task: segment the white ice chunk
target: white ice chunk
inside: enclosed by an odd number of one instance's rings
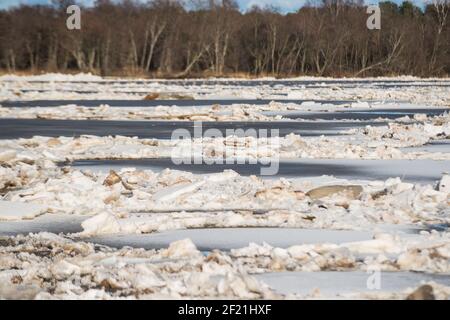
[[[2,149],[0,149],[0,160],[1,162],[5,162],[14,159],[16,156],[16,151],[11,149],[6,149],[8,150]]]
[[[204,181],[198,181],[200,182],[191,183],[187,183],[166,188],[163,189],[157,192],[153,195],[153,200],[160,201],[169,201],[174,199],[183,194],[193,192],[198,188],[206,182]]]
[[[19,202],[4,201],[0,200],[0,220],[12,220],[31,219],[44,213],[46,210],[43,206],[35,204]]]
[[[450,175],[444,175],[441,180],[439,184],[439,191],[443,192],[450,193]]]

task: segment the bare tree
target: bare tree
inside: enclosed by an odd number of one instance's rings
[[[82,30],[67,30],[65,26],[65,7],[77,0],[53,0],[53,6],[22,6],[8,10],[0,10],[0,68],[12,72],[23,70],[41,71],[78,70],[105,74],[146,74],[150,76],[180,77],[201,76],[205,74],[224,75],[234,72],[256,75],[271,74],[275,76],[285,76],[305,74],[334,76],[351,75],[362,76],[392,74],[411,74],[421,76],[444,76],[450,74],[450,47],[449,0],[430,0],[423,9],[410,2],[404,2],[400,5],[390,1],[380,2],[383,20],[383,30],[368,30],[366,26],[367,14],[362,0],[311,0],[296,13],[282,14],[272,7],[255,7],[243,14],[233,0],[193,0],[188,9],[182,0],[150,0],[146,2],[131,0],[96,0],[94,6],[82,8]]]

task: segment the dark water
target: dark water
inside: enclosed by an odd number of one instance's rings
[[[416,147],[400,148],[403,152],[407,153],[408,152],[427,152],[434,153],[438,152],[443,153],[450,153],[450,139],[446,139],[448,140],[437,140],[431,141],[428,143],[422,146]]]
[[[316,289],[320,289],[320,293],[341,299],[338,294],[372,293],[383,292],[397,292],[417,287],[426,282],[435,282],[446,286],[450,286],[450,276],[447,274],[431,274],[420,272],[405,272],[407,271],[395,272],[385,271],[380,273],[380,289],[370,290],[367,285],[369,277],[374,272],[356,271],[321,271],[319,272],[286,272],[266,273],[253,275],[259,280],[264,282],[276,291],[283,294],[298,294],[309,295]]]
[[[106,104],[112,107],[145,107],[168,106],[191,107],[209,106],[217,104],[223,105],[242,104],[265,105],[273,101],[283,103],[290,103],[299,104],[313,101],[319,103],[326,103],[338,105],[351,103],[351,101],[343,100],[299,100],[277,99],[266,99],[262,100],[256,99],[222,99],[218,100],[41,100],[19,101],[4,101],[0,102],[3,107],[54,107],[66,105],[74,105],[90,107],[96,107],[102,104]]]
[[[249,100],[237,99],[235,100],[45,100],[23,101],[5,101],[0,103],[4,107],[55,107],[65,105],[72,105],[91,107],[96,107],[102,104],[106,104],[112,107],[148,107],[165,106],[194,107],[210,106],[216,104],[227,106],[234,104],[244,104],[265,105],[273,101],[284,103],[290,103],[299,104],[312,100]],[[390,119],[394,119],[405,116],[413,117],[414,114],[421,113],[431,116],[440,115],[450,110],[447,108],[389,108],[391,109],[376,108],[365,110],[352,109],[329,112],[314,112],[314,106],[311,106],[308,112],[289,112],[267,111],[262,114],[274,116],[280,114],[286,119],[323,120],[362,120],[366,121],[381,118]],[[329,100],[316,100],[313,102],[330,104],[338,106],[351,103],[351,101]]]
[[[312,120],[316,119],[329,120],[372,120],[380,118],[387,119],[395,119],[406,116],[412,117],[416,114],[425,114],[429,116],[435,116],[444,114],[446,112],[450,112],[450,108],[427,108],[429,109],[421,108],[414,109],[408,108],[400,108],[396,109],[373,109],[361,111],[362,110],[354,110],[331,112],[325,112],[293,113],[284,116],[285,118],[294,119],[303,119]]]
[[[238,89],[241,87],[253,87],[260,86],[268,88],[273,88],[279,86],[286,86],[290,88],[299,89],[305,88],[312,89],[317,89],[329,87],[352,88],[396,89],[403,88],[408,88],[439,87],[450,88],[450,82],[443,81],[439,82],[435,81],[423,83],[391,81],[340,81],[326,80],[324,81],[260,81],[254,82],[250,81],[236,82],[230,81],[224,82],[210,81],[206,82],[202,81],[185,81],[181,82],[175,81],[170,82],[170,84],[186,86],[212,86],[216,85],[227,86],[230,88]],[[102,92],[102,85],[130,85],[142,87],[152,82],[135,81],[129,82],[120,81],[108,82],[82,82],[72,81],[69,83],[96,83],[99,90],[60,89],[61,92],[71,92],[83,94],[93,94]],[[132,91],[133,87],[129,87],[127,92],[120,88],[108,88],[115,93],[144,94],[143,90],[137,91]],[[22,92],[52,92],[52,89],[21,89]],[[36,82],[44,84],[48,82]]]
[[[167,248],[171,242],[181,240],[188,238],[192,240],[196,246],[201,251],[210,251],[217,249],[228,251],[232,249],[245,247],[252,243],[256,243],[262,245],[266,243],[274,247],[288,248],[293,245],[300,244],[333,243],[341,244],[346,242],[370,240],[373,236],[373,232],[363,231],[325,230],[295,229],[290,228],[219,228],[215,229],[194,229],[167,231],[149,234],[133,235],[128,235],[124,236],[120,235],[102,236],[89,238],[88,241],[113,247],[120,248],[127,246],[149,249],[154,249]]]
[[[372,160],[322,159],[301,159],[299,160],[290,160],[280,161],[278,174],[273,177],[315,177],[325,175],[334,176],[338,178],[349,179],[374,180],[384,180],[394,177],[399,177],[403,181],[424,183],[428,183],[432,184],[441,179],[443,172],[450,171],[450,161],[416,160]],[[158,172],[168,168],[175,170],[188,171],[195,173],[216,173],[225,170],[233,170],[242,175],[260,175],[262,167],[268,167],[267,165],[255,164],[215,164],[211,165],[203,164],[184,164],[178,165],[173,163],[171,159],[141,159],[137,160],[82,160],[73,162],[70,165],[79,169],[86,169],[107,171],[111,169],[118,170],[125,167],[133,167],[143,170],[148,169]]]
[[[21,234],[48,232],[57,234],[62,233],[66,234],[79,232],[83,231],[81,224],[83,221],[89,218],[89,216],[68,215],[46,214],[29,220],[9,221],[0,221],[0,236],[15,236]]]
[[[66,136],[94,135],[99,136],[113,136],[118,135],[143,138],[170,139],[173,131],[176,129],[187,129],[193,136],[194,128],[194,122],[170,121],[109,121],[87,120],[55,120],[33,119],[0,119],[0,139],[5,139],[28,138],[35,136],[47,136],[51,137]],[[220,130],[224,134],[229,129],[278,129],[281,137],[291,133],[299,134],[303,136],[338,135],[343,130],[371,125],[383,125],[387,124],[383,122],[374,123],[369,121],[341,122],[323,122],[307,121],[303,122],[289,121],[283,122],[202,122],[203,131],[212,128]]]

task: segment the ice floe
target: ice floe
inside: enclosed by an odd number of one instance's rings
[[[372,78],[344,79],[308,78],[290,79],[264,79],[255,81],[238,79],[214,79],[199,81],[179,80],[159,80],[102,78],[88,74],[72,75],[51,74],[34,76],[24,76],[6,75],[0,78],[0,88],[3,98],[11,100],[62,99],[127,99],[140,100],[152,92],[176,92],[182,95],[190,95],[197,99],[292,99],[315,100],[319,98],[326,100],[351,100],[406,101],[431,105],[449,106],[448,79],[406,79],[399,77],[376,79]],[[377,81],[375,86],[373,80]]]
[[[83,222],[84,235],[116,233],[144,233],[187,228],[224,227],[293,227],[347,229],[370,228],[372,224],[383,223],[403,224],[408,223],[426,224],[450,222],[449,194],[444,187],[436,191],[435,186],[405,183],[398,178],[384,181],[374,181],[356,185],[351,181],[341,180],[338,186],[332,179],[318,184],[309,179],[262,179],[254,176],[246,177],[230,171],[215,174],[197,175],[187,172],[168,170],[157,173],[147,170],[124,169],[118,172],[98,173],[66,168],[55,169],[50,176],[38,178],[30,185],[17,190],[8,190],[3,199],[46,206],[48,213],[89,215],[94,217]],[[104,183],[113,176],[115,183]]]
[[[46,212],[46,210],[44,206],[33,204],[21,202],[17,202],[5,201],[0,200],[0,221],[5,220],[12,220],[31,219],[37,216]]]
[[[448,172],[441,172],[434,183],[412,183],[398,177],[374,180],[336,179],[332,177],[281,178],[265,179],[255,176],[245,176],[231,170],[208,174],[166,169],[158,171],[123,168],[101,172],[70,167],[72,161],[99,159],[199,159],[206,161],[281,159],[342,159],[375,160],[379,161],[428,159],[450,161],[450,153],[411,149],[450,139],[449,112],[436,116],[418,113],[413,116],[403,116],[370,126],[340,132],[339,136],[304,137],[293,133],[283,137],[244,137],[234,134],[218,137],[164,140],[117,136],[34,137],[0,141],[0,223],[22,223],[31,219],[51,221],[53,216],[76,217],[82,227],[72,228],[76,233],[61,235],[45,233],[0,237],[0,298],[53,299],[122,299],[191,298],[268,299],[327,298],[329,294],[312,288],[301,292],[289,292],[271,287],[268,275],[293,277],[296,273],[346,272],[366,272],[374,270],[396,274],[415,273],[444,276],[450,274],[450,184]],[[195,121],[265,121],[267,125],[293,115],[290,121],[304,121],[310,114],[332,112],[385,109],[390,110],[404,106],[400,101],[408,101],[426,108],[434,106],[449,107],[448,80],[396,77],[399,86],[388,86],[384,79],[377,79],[377,85],[345,79],[333,83],[314,78],[315,84],[306,83],[304,77],[290,83],[269,78],[249,86],[238,80],[211,79],[203,82],[106,79],[89,74],[69,75],[49,74],[23,77],[7,75],[0,77],[1,100],[21,101],[41,99],[193,99],[249,98],[286,101],[256,104],[239,101],[227,105],[193,106],[162,105],[153,107],[111,107],[106,104],[91,107],[75,102],[54,107],[0,107],[0,118],[45,119]],[[263,243],[252,243],[226,251],[216,250],[201,252],[190,238],[173,241],[164,248],[152,250],[126,248],[118,249],[88,242],[96,237],[139,235],[186,229],[261,228],[265,227],[358,232],[371,232],[363,240],[298,242],[282,248]],[[450,288],[436,279],[429,278],[425,283],[412,282],[409,288],[372,292],[335,292],[332,296],[342,298],[449,299]],[[388,232],[380,227],[386,225],[413,228],[417,233]],[[349,100],[338,104],[318,100]]]
[[[353,271],[376,267],[381,271],[424,271],[442,273],[448,272],[449,250],[448,236],[423,235],[408,245],[401,240],[385,235],[371,241],[338,245],[329,244],[309,245],[298,245],[285,249],[253,245],[226,253],[216,250],[203,255],[189,239],[173,242],[167,249],[147,250],[127,248],[115,249],[72,240],[48,233],[32,235],[0,238],[0,297],[21,299],[126,299],[189,298],[285,299],[306,298],[326,298],[330,296],[311,287],[308,293],[280,293],[264,283],[264,278],[258,275],[279,273],[281,277],[301,271]],[[331,297],[352,298],[377,298],[388,297],[397,299],[416,298],[425,289],[420,286],[401,290],[352,293],[338,291]],[[438,299],[449,299],[450,289],[444,285],[428,281],[427,293]],[[372,255],[362,260],[357,256],[366,248],[370,248]],[[386,249],[395,250],[396,256],[390,258],[386,256]]]

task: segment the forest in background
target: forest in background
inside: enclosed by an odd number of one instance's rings
[[[107,0],[97,0],[93,7],[81,9],[81,30],[66,29],[67,6],[77,1],[55,0],[53,6],[24,6],[0,11],[0,69],[4,72],[90,72],[103,75],[134,75],[154,77],[184,77],[240,75],[245,76],[259,76],[266,75],[281,77],[304,75],[327,76],[380,76],[385,75],[448,76],[450,72],[450,0],[434,0],[421,9],[406,1],[399,5],[388,1],[380,3],[381,13],[381,30],[367,30],[366,23],[369,16],[361,0],[327,0],[313,1],[295,13],[281,14],[274,8],[254,8],[244,13],[240,12],[234,0],[210,1],[197,0],[194,8],[187,9],[179,0],[156,0],[145,3],[124,0],[118,3]]]

